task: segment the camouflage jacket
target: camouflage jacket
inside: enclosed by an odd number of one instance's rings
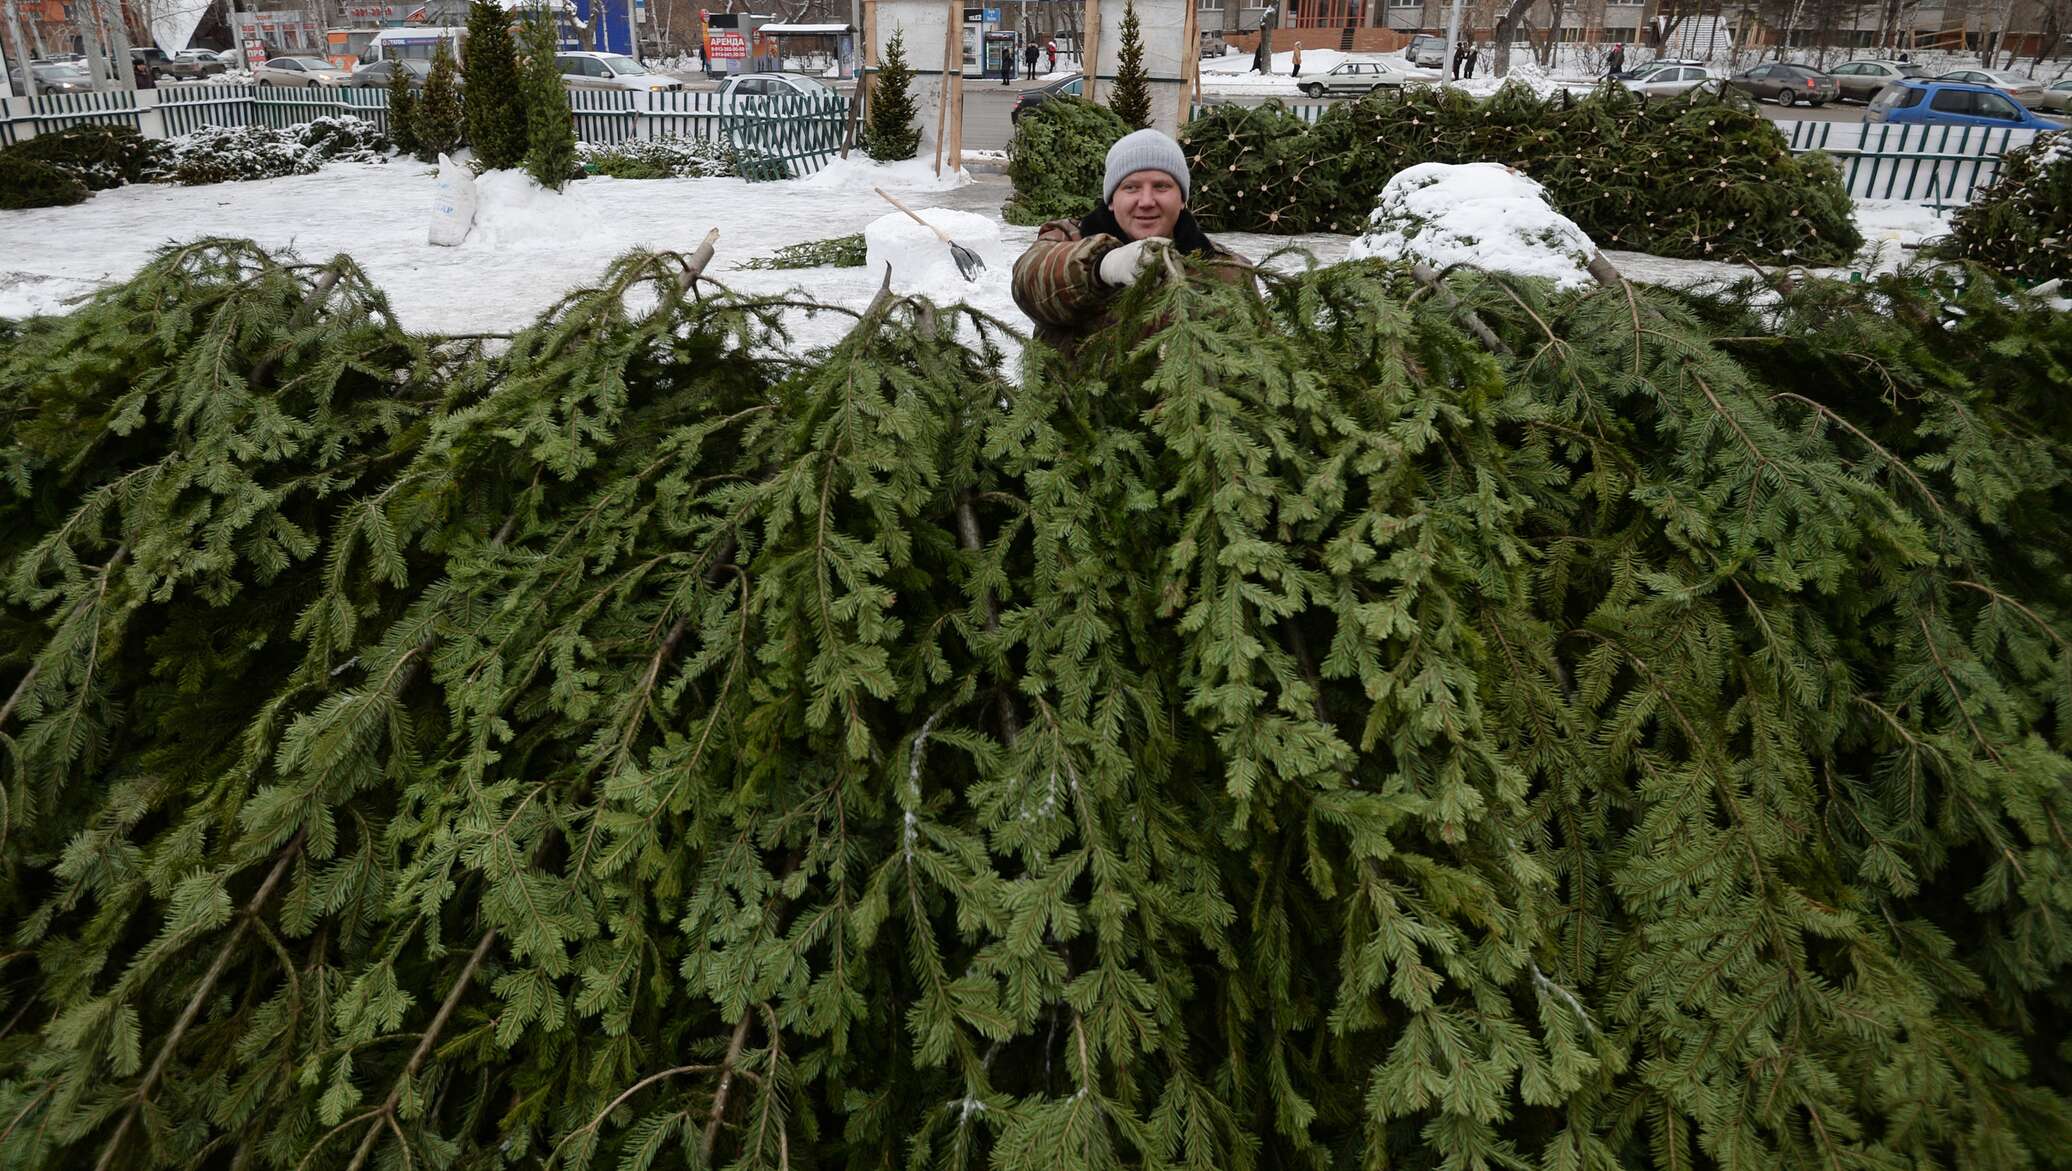
[[[1120,290],[1104,285],[1097,275],[1101,257],[1124,242],[1106,234],[1083,237],[1078,221],[1063,219],[1043,223],[1035,243],[1017,259],[1013,269],[1012,296],[1018,307],[1033,321],[1035,338],[1071,358],[1083,339],[1109,323],[1109,308]],[[1225,279],[1237,283],[1248,278],[1245,269],[1232,265],[1215,270]],[[1242,262],[1244,258],[1218,246],[1217,257]]]

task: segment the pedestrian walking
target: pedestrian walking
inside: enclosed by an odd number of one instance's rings
[[[1625,63],[1625,55],[1623,43],[1616,43],[1607,59],[1608,73],[1613,76],[1624,71]]]
[[[1451,79],[1456,80],[1461,79],[1462,71],[1467,59],[1467,53],[1466,44],[1462,42],[1455,45],[1451,60]]]
[[[1015,55],[1011,45],[1003,45],[1001,50],[1000,65],[1003,88],[1010,85],[1015,73]]]
[[[1033,80],[1036,75],[1036,67],[1039,56],[1039,48],[1032,40],[1023,51],[1025,66],[1025,78]]]
[[[1291,56],[1291,76],[1299,78],[1301,72],[1302,58],[1302,45],[1298,42],[1293,48]]]
[[[1470,43],[1464,76],[1471,80],[1479,62],[1480,51],[1478,44]]]
[[[1054,40],[1049,40],[1046,45],[1048,72],[1057,72],[1057,46]]]

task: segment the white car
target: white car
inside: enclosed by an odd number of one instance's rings
[[[2033,107],[2043,99],[2044,90],[2042,84],[2027,76],[2006,71],[1978,69],[1965,69],[1946,72],[1938,76],[1936,80],[1958,82],[1995,87],[2008,94],[2025,107]]]
[[[1429,81],[1428,75],[1412,75],[1386,62],[1378,60],[1349,60],[1341,63],[1326,73],[1301,84],[1302,91],[1313,98],[1344,94],[1360,95],[1386,88],[1398,88],[1412,81]]]
[[[1723,75],[1704,65],[1684,64],[1678,63],[1652,69],[1642,76],[1626,79],[1621,82],[1624,87],[1644,100],[1683,95],[1708,82],[1723,81]]]
[[[320,57],[282,57],[269,60],[253,71],[254,82],[259,86],[316,87],[340,86],[346,84],[349,74]]]
[[[647,71],[639,62],[623,54],[586,51],[557,53],[555,60],[564,84],[570,88],[648,92],[681,90],[684,86],[680,80]]]
[[[762,72],[730,76],[721,88],[721,106],[726,109],[738,102],[749,107],[758,104],[763,100],[778,97],[818,96],[833,93],[817,79],[799,74],[772,72]]]
[[[2072,79],[2054,81],[2046,87],[2040,100],[2038,108],[2063,113],[2072,111]]]

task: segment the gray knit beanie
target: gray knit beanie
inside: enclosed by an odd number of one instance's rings
[[[1111,203],[1116,189],[1129,175],[1142,170],[1159,170],[1175,178],[1186,200],[1190,189],[1190,176],[1186,158],[1179,144],[1171,137],[1155,129],[1142,129],[1127,135],[1115,143],[1107,153],[1103,203]]]

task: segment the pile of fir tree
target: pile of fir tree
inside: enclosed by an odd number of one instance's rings
[[[1031,227],[1056,218],[1078,219],[1091,212],[1100,201],[1107,149],[1132,129],[1108,107],[1076,97],[1055,96],[1024,113],[1008,146],[1008,172],[1014,191],[1002,209],[1007,223]]]
[[[1935,255],[1981,264],[2024,283],[2033,284],[2052,279],[2072,279],[2072,143],[2063,134],[2052,134],[2003,155],[1999,176],[1954,214],[1949,235],[1932,246]]]
[[[1862,245],[1838,171],[1823,158],[1791,156],[1783,137],[1742,98],[1703,95],[1642,104],[1618,86],[1581,98],[1540,96],[1512,84],[1480,102],[1453,88],[1418,86],[1336,105],[1312,127],[1274,101],[1258,107],[1219,104],[1181,129],[1192,172],[1191,207],[1209,230],[1284,233],[1360,231],[1386,182],[1403,168],[1420,163],[1503,162],[1545,184],[1551,203],[1603,247],[1698,259],[1837,264]],[[1080,110],[1053,100],[1024,115],[1010,149],[1010,223],[1087,213],[1098,198],[1099,160],[1124,127],[1097,123]]]
[[[304,265],[213,241],[178,249],[69,317],[0,327],[0,749],[6,801],[0,875],[0,1163],[10,1167],[978,1167],[1625,1166],[2010,1168],[2072,1150],[2066,966],[2072,959],[2072,444],[2072,320],[1979,272],[1695,299],[1617,284],[1571,294],[1461,270],[1440,286],[1374,263],[1333,266],[1250,290],[1160,263],[1069,365],[1033,349],[1010,378],[995,321],[883,293],[830,350],[798,355],[781,332],[800,304],[699,283],[710,255],[634,254],[497,347],[405,334],[350,261]]]

